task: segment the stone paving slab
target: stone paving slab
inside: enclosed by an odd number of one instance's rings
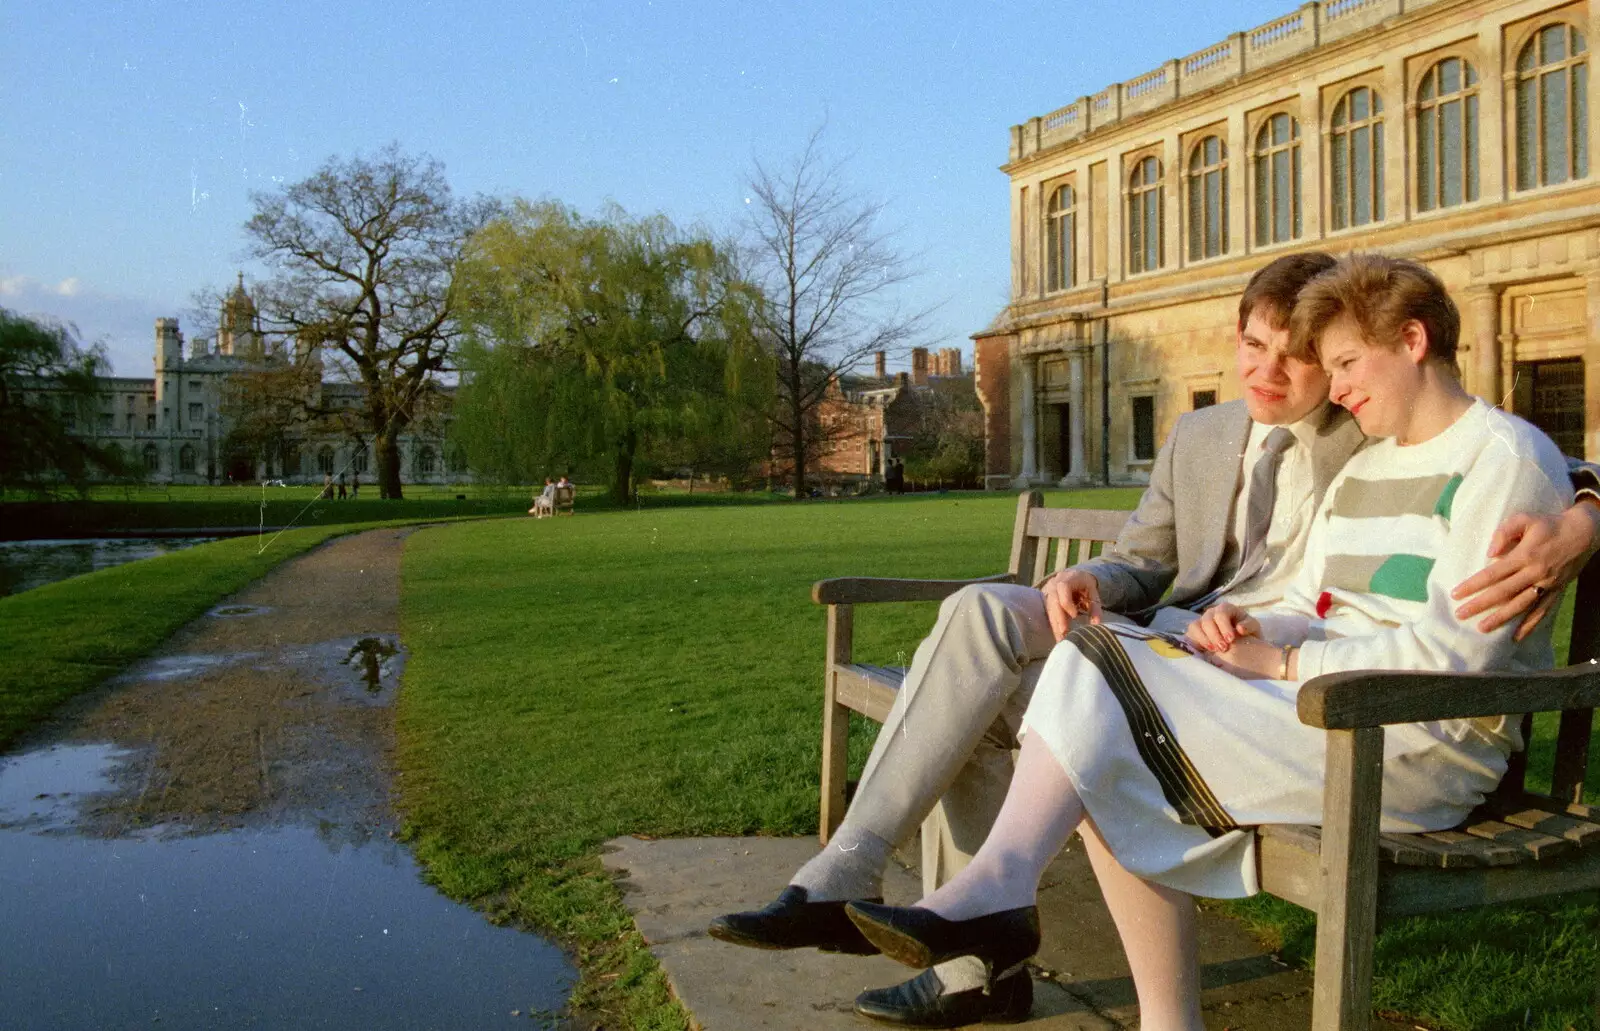
[[[647,839],[628,837],[610,841],[602,860],[623,885],[625,903],[700,1031],[858,1031],[877,1026],[854,1015],[851,1002],[860,991],[903,981],[914,972],[885,958],[826,955],[813,950],[767,951],[742,948],[711,939],[705,932],[710,920],[721,913],[759,907],[776,897],[796,868],[816,852],[815,839],[737,838]],[[1035,1005],[1029,1031],[1125,1031],[1139,1026],[1134,994],[1122,949],[1082,848],[1074,841],[1045,875],[1039,902],[1046,936],[1035,969]],[[1270,1031],[1309,1026],[1311,977],[1304,972],[1287,969],[1232,919],[1202,910],[1200,930],[1204,1010],[1208,1031]],[[905,905],[920,896],[920,880],[904,867],[892,866],[884,886],[888,902]],[[1377,1020],[1373,1026],[1381,1031],[1397,1031],[1411,1026]]]

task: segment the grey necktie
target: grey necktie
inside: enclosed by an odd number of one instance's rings
[[[1260,571],[1268,557],[1267,539],[1277,492],[1277,474],[1283,455],[1294,442],[1294,436],[1288,428],[1280,426],[1273,429],[1265,440],[1261,454],[1252,471],[1249,485],[1242,556],[1238,569],[1225,585],[1186,606],[1198,611],[1212,604],[1220,597]]]

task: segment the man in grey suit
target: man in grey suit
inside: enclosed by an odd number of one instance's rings
[[[1347,412],[1329,405],[1322,368],[1286,357],[1288,315],[1303,284],[1334,263],[1328,254],[1306,253],[1282,256],[1254,275],[1240,300],[1237,366],[1245,398],[1181,416],[1155,461],[1148,488],[1112,550],[1038,584],[965,587],[943,603],[934,629],[918,650],[865,768],[857,795],[827,848],[798,871],[778,900],[761,910],[720,916],[709,928],[713,937],[759,948],[817,947],[842,952],[872,952],[843,913],[843,901],[879,896],[887,856],[931,813],[923,838],[923,875],[928,892],[961,869],[986,836],[1011,781],[1012,749],[1043,661],[1074,619],[1130,618],[1175,633],[1221,596],[1237,604],[1263,606],[1280,599],[1301,563],[1313,515],[1333,477],[1365,441]],[[1502,622],[1530,608],[1541,618],[1600,538],[1600,509],[1584,503],[1558,521],[1528,520],[1501,530],[1518,548],[1463,587],[1490,587],[1475,602],[1504,605],[1490,617]],[[1032,987],[1026,971],[988,984],[981,968],[957,961],[890,988],[862,993],[857,1010],[882,1021],[920,1027],[952,1027],[971,1022],[1024,1019],[1031,1005]],[[1084,841],[1120,933],[1180,941],[1195,932],[1192,899],[1126,873],[1086,823]],[[1176,982],[1199,971],[1133,964],[1143,1019],[1152,1026],[1188,1026],[1198,1014],[1164,1013]],[[1177,950],[1138,950],[1176,956]]]

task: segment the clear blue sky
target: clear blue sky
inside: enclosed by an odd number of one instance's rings
[[[728,231],[741,216],[751,159],[782,163],[826,120],[828,151],[847,159],[851,185],[888,203],[890,220],[926,274],[904,292],[905,307],[939,306],[929,344],[963,348],[1005,302],[1009,279],[1006,178],[1007,127],[1293,9],[1292,2],[1013,3],[738,3],[649,0],[624,3],[328,2],[15,2],[0,10],[0,306],[75,321],[86,340],[106,342],[118,374],[148,376],[154,317],[189,317],[197,291],[225,288],[238,268],[257,274],[242,256],[250,193],[304,177],[329,156],[371,152],[391,140],[441,159],[457,192],[557,198],[593,214],[606,202]]]

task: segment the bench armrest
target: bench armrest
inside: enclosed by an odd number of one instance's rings
[[[1600,707],[1600,663],[1591,662],[1561,669],[1534,673],[1448,673],[1401,671],[1353,671],[1327,674],[1313,678],[1300,689],[1297,704],[1302,723],[1327,729],[1351,729],[1403,723],[1496,716],[1506,714]]]
[[[829,579],[815,582],[811,595],[815,603],[828,605],[918,601],[940,601],[967,585],[989,583],[1015,583],[1015,578],[1009,573],[980,578],[953,580],[931,580],[857,577]]]

